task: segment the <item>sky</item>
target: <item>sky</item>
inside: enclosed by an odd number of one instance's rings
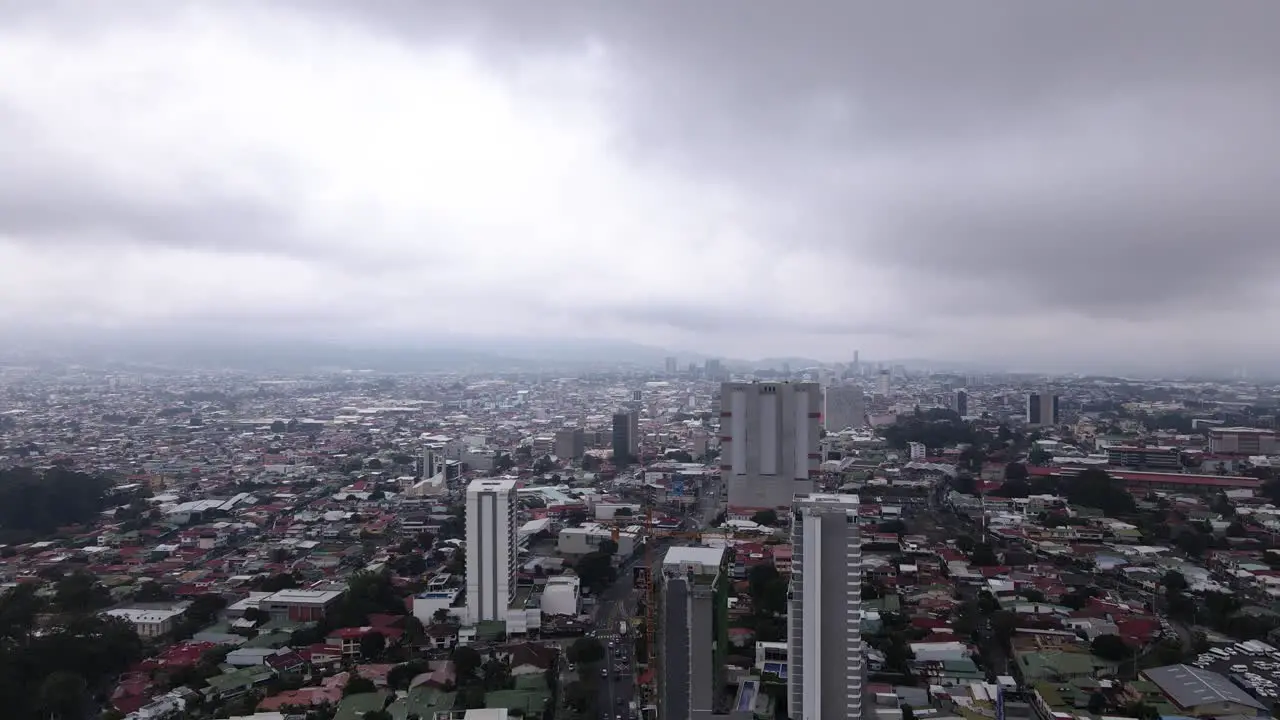
[[[1272,0],[1047,0],[780,3],[731,0],[619,2],[389,0],[151,1],[0,0],[0,338],[70,338],[92,333],[181,332],[358,342],[439,335],[605,338],[734,357],[937,358],[1055,369],[1108,364],[1264,366],[1280,346],[1280,42],[1280,4]]]

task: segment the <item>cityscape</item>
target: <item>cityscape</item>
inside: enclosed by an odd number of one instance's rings
[[[599,368],[586,374],[251,373],[11,364],[0,367],[0,604],[8,717],[447,719],[462,718],[932,718],[1231,716],[1265,714],[1277,703],[1280,486],[1273,464],[1280,451],[1280,388],[1237,379],[1213,381],[959,374],[866,362],[745,370],[714,359],[689,365],[671,356],[649,370]]]
[[[1280,335],[1280,181],[1280,0],[898,0],[783,3],[764,0],[0,0],[0,720],[1256,720],[1280,717]]]

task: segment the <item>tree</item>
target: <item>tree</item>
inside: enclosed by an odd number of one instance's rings
[[[884,533],[893,534],[901,536],[907,532],[908,528],[905,522],[899,519],[894,519],[879,524],[877,528],[877,532]]]
[[[365,712],[362,717],[362,720],[393,720],[394,716],[386,709],[378,709]]]
[[[778,513],[772,509],[766,509],[759,511],[752,515],[751,521],[760,525],[774,527],[778,525],[779,521]]]
[[[1179,572],[1175,570],[1170,570],[1163,575],[1161,583],[1168,593],[1181,592],[1187,590],[1188,584],[1184,576]]]
[[[569,662],[579,665],[592,665],[605,659],[606,653],[604,646],[596,637],[579,637],[566,649],[566,656]]]
[[[360,642],[361,656],[363,659],[370,660],[378,658],[385,651],[387,643],[386,638],[382,633],[375,630],[364,634],[361,638]]]
[[[993,566],[998,565],[999,561],[991,545],[985,542],[975,546],[970,556],[970,563],[976,566]]]
[[[110,605],[110,596],[105,587],[100,584],[95,576],[81,570],[77,570],[58,581],[55,587],[55,602],[62,611],[76,613],[87,612]]]
[[[433,622],[439,624],[444,624],[449,622],[451,617],[447,608],[439,608],[433,613],[432,618]]]
[[[1127,659],[1132,656],[1133,652],[1132,648],[1126,644],[1122,638],[1113,634],[1106,634],[1095,637],[1090,646],[1091,653],[1105,660],[1119,662]]]
[[[575,565],[575,570],[582,583],[596,591],[600,590],[612,583],[616,578],[616,570],[612,565],[611,555],[596,551],[582,556]]]
[[[160,586],[161,585],[153,580],[144,580],[138,587],[134,595],[134,600],[138,602],[158,602],[171,599],[171,595]]]
[[[1006,480],[997,490],[995,494],[1001,497],[1010,498],[1024,498],[1031,494],[1031,488],[1029,483],[1024,479],[1019,480]]]
[[[425,660],[411,660],[411,661],[395,665],[387,674],[387,686],[394,690],[407,690],[413,679],[419,675],[430,670],[429,663]]]
[[[621,507],[616,510],[614,514],[615,517],[632,517],[634,514],[633,510],[629,507]]]
[[[343,690],[343,696],[346,697],[353,695],[376,692],[376,686],[373,681],[359,675],[355,675],[350,678]]]
[[[909,704],[903,704],[901,707],[901,720],[915,720],[916,717],[912,708]]]
[[[383,464],[381,460],[377,458],[369,458],[365,463],[365,467],[372,470],[379,470],[383,469]]]
[[[1226,530],[1226,536],[1231,537],[1239,538],[1242,537],[1247,537],[1248,532],[1244,525],[1238,520],[1231,522]]]
[[[453,649],[451,656],[456,676],[460,685],[466,681],[474,678],[477,672],[483,663],[483,658],[477,650],[469,646],[458,646]]]
[[[1031,465],[1038,466],[1045,466],[1049,464],[1054,457],[1052,453],[1037,446],[1031,450],[1028,456],[1028,461]]]
[[[55,718],[78,718],[82,716],[88,688],[85,678],[78,673],[59,671],[48,676],[41,684],[39,693],[41,705]]]
[[[1005,481],[1027,481],[1030,476],[1025,465],[1016,462],[1012,462],[1005,466],[1004,477]]]
[[[773,565],[767,564],[760,564],[752,567],[748,575],[748,590],[756,615],[777,615],[787,612],[787,583]]]

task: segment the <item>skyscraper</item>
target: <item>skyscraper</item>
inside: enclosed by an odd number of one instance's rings
[[[890,370],[886,368],[881,368],[877,377],[877,393],[884,397],[890,397],[892,392],[891,381],[891,375]]]
[[[665,357],[665,372],[669,375],[673,375],[677,373],[677,357]]]
[[[726,552],[723,548],[673,547],[668,550],[661,568],[656,640],[656,655],[660,663],[658,679],[658,716],[667,720],[686,720],[726,715],[732,698],[723,694],[728,643],[728,590],[730,582]]]
[[[819,434],[821,390],[817,383],[753,382],[751,383],[722,383],[720,405],[721,476],[728,489],[728,505],[735,510],[775,509],[788,507],[795,494],[811,492],[820,461]]]
[[[829,432],[838,432],[847,428],[862,428],[865,424],[865,404],[862,389],[856,386],[845,385],[828,387],[824,394],[824,409],[823,416],[824,428]]]
[[[517,481],[491,478],[474,480],[468,485],[466,497],[466,600],[469,619],[472,623],[487,620],[506,620],[508,607],[515,585],[515,573],[517,565],[517,534],[515,526],[515,514]]]
[[[612,420],[612,444],[614,464],[618,466],[629,464],[639,455],[639,430],[638,426],[639,414],[637,410],[614,413]]]
[[[576,460],[582,458],[585,453],[585,435],[582,428],[568,428],[557,430],[554,437],[554,452],[560,458],[566,460]]]
[[[793,552],[788,619],[788,685],[789,715],[792,720],[861,720],[864,679],[863,649],[861,639],[861,547],[857,520],[858,496],[829,494],[797,494],[792,507],[791,537]]]
[[[1033,427],[1052,426],[1059,424],[1060,419],[1059,396],[1055,394],[1042,392],[1029,394],[1027,398],[1026,413],[1026,424]]]
[[[961,389],[955,391],[953,401],[954,409],[956,413],[963,417],[968,415],[968,396],[965,390]]]

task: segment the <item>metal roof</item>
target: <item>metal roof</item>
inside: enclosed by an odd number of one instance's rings
[[[1148,679],[1155,683],[1181,708],[1190,708],[1198,706],[1228,702],[1244,705],[1257,709],[1264,709],[1262,704],[1224,676],[1220,674],[1182,664],[1150,669],[1145,672]]]

